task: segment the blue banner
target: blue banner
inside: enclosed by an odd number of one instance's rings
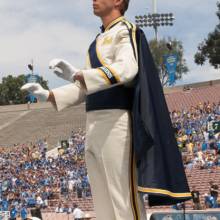
[[[169,77],[169,85],[173,85],[175,81],[176,67],[177,69],[178,55],[176,54],[170,54],[168,55],[164,55],[163,58],[164,64],[168,73]]]
[[[30,74],[26,75],[26,82],[29,83],[35,83],[39,82],[39,77],[40,79],[39,75],[33,74]]]
[[[40,78],[39,75],[33,74],[29,74],[25,76],[26,78],[26,83],[38,83]],[[36,98],[33,94],[29,93],[27,97],[27,101],[31,102],[32,103],[36,102]]]

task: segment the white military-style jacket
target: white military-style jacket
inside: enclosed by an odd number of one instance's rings
[[[123,17],[119,17],[108,25],[102,33],[97,36],[94,50],[101,64],[99,68],[91,68],[91,61],[93,58],[88,54],[85,69],[81,70],[84,77],[87,90],[80,85],[79,82],[72,83],[52,90],[55,98],[57,110],[59,111],[69,106],[73,105],[77,105],[85,100],[86,95],[102,90],[107,89],[113,86],[120,84],[129,84],[133,80],[136,75],[138,71],[138,66],[137,57],[134,56],[138,53],[137,52],[135,34],[136,29],[135,25],[134,25],[129,22]],[[133,41],[133,46],[131,42],[131,41]]]

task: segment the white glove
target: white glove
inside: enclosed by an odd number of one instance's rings
[[[49,66],[50,69],[53,69],[54,73],[59,77],[65,80],[72,82],[74,81],[73,78],[73,77],[79,70],[66,61],[61,59],[54,59],[50,61]]]
[[[43,102],[47,101],[47,100],[49,96],[49,91],[44,89],[39,83],[27,83],[21,87],[22,92],[23,91],[25,90],[29,92],[36,97],[39,101]]]

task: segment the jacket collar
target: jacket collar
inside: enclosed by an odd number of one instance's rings
[[[121,16],[119,17],[114,20],[113,20],[105,29],[103,25],[100,27],[102,32],[105,32],[109,30],[118,23],[123,20],[124,20],[124,16]]]

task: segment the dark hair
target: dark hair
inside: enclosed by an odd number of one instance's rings
[[[120,12],[121,10],[121,14],[124,15],[128,8],[129,4],[129,1],[131,0],[123,0],[122,6]]]

